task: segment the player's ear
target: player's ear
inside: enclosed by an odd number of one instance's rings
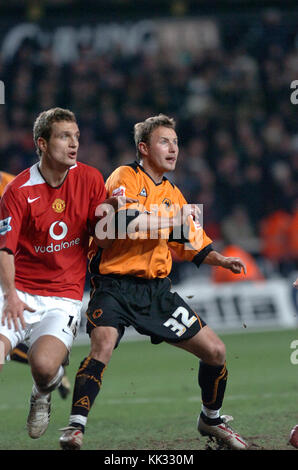
[[[142,155],[146,155],[147,157],[148,153],[148,148],[146,143],[144,142],[140,142],[138,145],[138,149],[140,154]]]
[[[43,137],[39,137],[37,140],[37,145],[41,152],[44,153],[46,151],[47,147],[47,142]]]

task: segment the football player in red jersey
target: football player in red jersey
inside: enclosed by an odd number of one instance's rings
[[[10,359],[17,362],[28,364],[28,353],[29,347],[24,343],[20,343],[10,352]],[[66,374],[64,370],[64,375],[57,389],[61,397],[61,398],[65,399],[69,394],[71,389],[70,383]],[[1,171],[0,174],[0,200],[3,195],[5,189],[9,182],[13,180],[15,176],[5,172]]]
[[[36,119],[33,130],[34,140],[40,161],[18,175],[7,186],[0,204],[0,279],[1,285],[0,306],[2,313],[0,328],[0,338],[5,358],[17,344],[25,340],[30,344],[29,359],[34,383],[32,391],[27,426],[30,437],[39,438],[46,430],[49,422],[51,393],[60,383],[63,376],[63,364],[73,343],[79,325],[86,270],[86,260],[90,235],[93,234],[96,221],[95,208],[106,199],[106,192],[102,175],[98,170],[76,161],[79,145],[79,129],[74,114],[68,110],[55,108],[42,112]]]

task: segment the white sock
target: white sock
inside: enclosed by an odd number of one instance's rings
[[[69,421],[69,425],[71,425],[73,423],[77,423],[83,425],[85,428],[87,421],[87,417],[80,415],[70,415]]]
[[[206,416],[211,419],[215,419],[220,417],[220,409],[216,410],[212,410],[207,408],[202,404],[202,411],[204,414]]]

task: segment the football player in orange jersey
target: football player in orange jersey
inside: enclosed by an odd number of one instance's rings
[[[0,198],[1,198],[8,183],[14,179],[14,176],[8,173],[1,171],[0,172]]]
[[[219,338],[177,293],[171,293],[171,283],[168,277],[172,265],[170,247],[184,260],[193,261],[198,267],[202,263],[221,266],[235,273],[246,272],[246,267],[240,258],[225,257],[215,251],[211,241],[202,228],[198,220],[200,214],[197,206],[187,204],[179,189],[163,175],[175,169],[178,156],[178,142],[174,120],[164,115],[158,115],[135,125],[135,139],[138,161],[129,165],[124,165],[116,169],[107,180],[106,187],[109,196],[124,196],[136,199],[137,203],[123,208],[116,213],[114,221],[116,225],[116,238],[107,249],[94,249],[91,254],[90,269],[92,276],[92,292],[87,312],[87,331],[91,338],[91,352],[81,363],[76,377],[69,426],[64,429],[59,443],[63,449],[80,449],[89,412],[102,384],[103,373],[127,326],[132,325],[139,333],[150,336],[153,345],[163,341],[189,352],[200,359],[198,379],[202,394],[202,410],[198,418],[198,430],[203,435],[212,437],[232,449],[247,449],[245,440],[229,426],[230,416],[220,416],[220,409],[223,401],[227,378],[225,345]]]

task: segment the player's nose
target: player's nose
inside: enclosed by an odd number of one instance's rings
[[[77,148],[79,143],[78,144],[78,140],[74,137],[70,139],[70,144],[69,144],[72,149],[75,148]]]

